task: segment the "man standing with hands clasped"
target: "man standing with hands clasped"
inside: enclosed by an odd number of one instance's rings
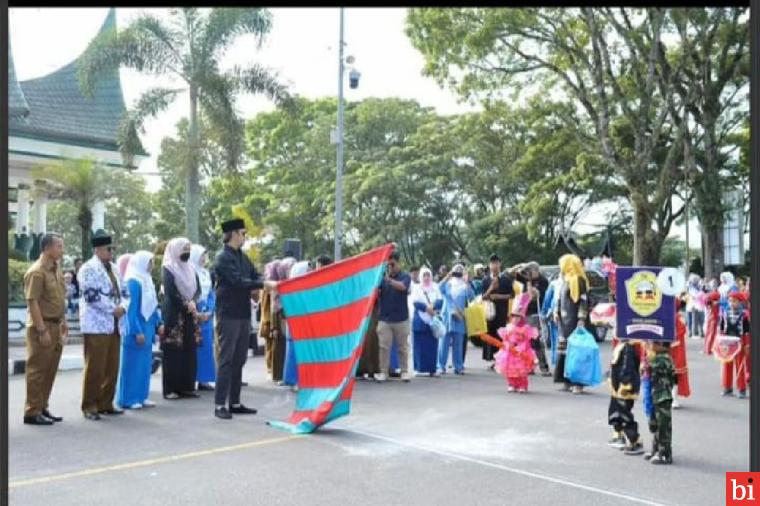
[[[64,246],[62,236],[55,234],[46,234],[41,241],[41,257],[31,265],[24,277],[25,296],[28,307],[28,313],[26,333],[27,360],[26,369],[26,400],[24,416],[24,423],[34,425],[51,425],[64,419],[52,415],[48,409],[48,402],[58,368],[62,352],[68,332],[65,316],[66,304],[64,280],[60,266]]]
[[[84,353],[85,357],[82,408],[84,417],[88,420],[95,421],[100,420],[100,414],[121,415],[124,411],[113,406],[119,369],[121,340],[119,330],[119,320],[126,312],[121,296],[121,288],[118,271],[113,263],[112,237],[102,234],[92,237],[91,243],[94,250],[94,256],[83,265],[79,275],[82,297],[80,309],[81,315],[81,327],[84,338]]]
[[[386,274],[381,284],[379,298],[380,312],[377,330],[380,354],[379,359],[380,373],[375,374],[375,381],[384,382],[387,378],[385,372],[390,368],[390,356],[391,346],[395,342],[398,350],[399,364],[401,371],[401,379],[405,382],[411,381],[408,371],[408,338],[410,331],[408,300],[411,284],[411,277],[401,270],[399,253],[394,250],[388,261]]]
[[[271,290],[276,290],[277,282],[263,281],[246,255],[241,250],[246,240],[245,222],[241,219],[235,219],[222,223],[224,248],[216,255],[214,267],[216,278],[216,294],[217,298],[216,313],[216,333],[218,341],[217,374],[215,389],[215,416],[221,419],[231,419],[233,414],[256,414],[258,410],[247,407],[240,403],[240,394],[242,383],[242,369],[246,363],[251,321],[251,292],[265,287]]]

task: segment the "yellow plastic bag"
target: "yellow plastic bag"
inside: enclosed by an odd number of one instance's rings
[[[513,283],[513,287],[514,297],[508,301],[508,315],[511,315],[513,302],[524,290],[524,285],[520,282],[515,280]]]
[[[482,302],[474,302],[466,307],[464,310],[464,314],[467,334],[468,337],[480,335],[487,332],[487,326],[485,310]]]

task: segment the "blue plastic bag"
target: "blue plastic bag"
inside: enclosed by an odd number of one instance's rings
[[[599,347],[594,338],[585,328],[577,328],[568,339],[564,375],[565,378],[572,383],[587,386],[594,386],[602,383],[602,371]]]

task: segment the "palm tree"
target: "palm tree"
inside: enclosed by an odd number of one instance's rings
[[[157,115],[171,104],[181,92],[189,91],[189,114],[191,141],[185,172],[186,229],[188,238],[195,243],[199,240],[199,218],[200,184],[198,154],[200,112],[218,134],[226,152],[226,165],[229,170],[237,170],[244,152],[244,127],[235,109],[237,94],[244,92],[256,94],[264,93],[279,106],[291,107],[294,103],[286,88],[271,71],[257,64],[234,68],[223,72],[219,66],[225,52],[237,37],[246,34],[256,35],[258,48],[272,27],[270,12],[259,8],[214,8],[205,14],[195,8],[172,8],[167,22],[151,14],[143,14],[122,31],[105,32],[93,40],[81,58],[78,72],[82,91],[90,97],[99,77],[108,69],[124,67],[155,75],[169,75],[183,83],[179,88],[156,87],[146,91],[124,118],[119,137],[120,150],[125,162],[130,164],[139,145],[137,131],[144,132],[143,124],[146,119]]]
[[[75,204],[77,209],[77,221],[81,231],[81,252],[83,258],[87,257],[90,250],[90,235],[93,222],[92,207],[98,201],[108,197],[108,178],[112,176],[111,172],[90,159],[65,159],[58,163],[36,167],[32,171],[32,175],[35,179],[47,181],[51,185],[45,190],[50,192],[54,198],[63,199]]]

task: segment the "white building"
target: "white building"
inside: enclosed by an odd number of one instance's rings
[[[33,180],[31,170],[37,166],[66,158],[87,158],[95,160],[106,166],[133,169],[124,166],[118,149],[117,136],[119,125],[126,111],[118,68],[100,77],[92,99],[85,97],[80,89],[77,74],[78,58],[46,76],[21,82],[17,80],[11,47],[9,43],[9,112],[8,165],[9,211],[15,234],[14,248],[34,259],[39,253],[39,240],[46,231],[46,208],[49,196],[46,182]],[[101,202],[93,207],[93,230],[104,229],[105,207]],[[111,8],[98,34],[116,29],[116,12]],[[142,148],[133,162],[137,165],[147,155]],[[40,44],[54,43],[43,36],[38,39]]]

